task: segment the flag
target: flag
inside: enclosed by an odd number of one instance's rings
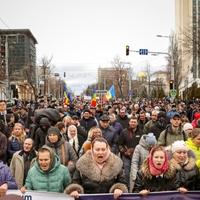
[[[63,90],[64,94],[64,104],[67,105],[70,103],[70,100],[68,96],[68,91],[66,81],[64,81],[64,86]]]
[[[96,93],[93,93],[91,101],[90,106],[95,107],[96,107],[97,102],[96,97]]]
[[[115,89],[113,84],[107,92],[106,95],[107,100],[109,100],[115,98]]]

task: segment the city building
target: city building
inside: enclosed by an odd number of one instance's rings
[[[29,29],[0,29],[0,45],[1,43],[0,50],[0,98],[2,99],[19,98],[23,100],[27,100],[34,99],[37,93],[36,59],[36,47],[37,41]]]
[[[180,93],[181,97],[185,97],[190,96],[190,98],[195,97],[200,97],[200,92],[195,92],[191,93],[193,87],[200,88],[200,44],[199,40],[200,30],[200,0],[175,0],[175,19],[176,33],[178,40],[179,56],[181,67],[180,73],[181,81],[179,88]],[[190,94],[187,93],[190,92]]]

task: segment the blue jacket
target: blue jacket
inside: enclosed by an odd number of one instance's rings
[[[9,184],[8,185],[8,189],[17,189],[17,185],[14,178],[11,173],[10,168],[1,161],[0,162],[0,186],[4,184],[5,183]]]

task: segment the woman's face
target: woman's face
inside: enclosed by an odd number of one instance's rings
[[[69,128],[69,133],[73,139],[76,135],[76,128],[72,127]]]
[[[153,163],[156,168],[161,169],[165,161],[165,153],[163,151],[159,150],[160,151],[155,151],[152,158]]]
[[[200,134],[198,135],[194,138],[193,139],[193,143],[198,147],[200,147]]]
[[[23,135],[23,128],[21,126],[17,125],[15,125],[13,129],[13,131],[14,135],[18,137],[19,135],[20,137],[22,133]]]
[[[56,134],[50,134],[49,133],[48,138],[51,143],[56,143],[58,140],[58,135]]]
[[[108,146],[107,148],[106,143],[102,142],[96,141],[93,146],[92,153],[93,151],[93,157],[96,162],[100,164],[104,162],[108,152]]]
[[[178,150],[173,153],[173,157],[178,163],[183,164],[185,163],[188,157],[188,155],[187,151],[183,150]]]

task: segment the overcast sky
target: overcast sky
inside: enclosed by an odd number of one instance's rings
[[[166,65],[166,61],[163,55],[157,56],[142,56],[135,53],[131,52],[129,56],[125,56],[125,46],[129,45],[131,50],[138,50],[143,47],[151,51],[158,51],[167,52],[169,41],[167,38],[160,38],[156,37],[157,34],[168,35],[174,30],[174,8],[175,4],[174,0],[16,0],[0,0],[0,29],[6,28],[19,29],[29,29],[38,41],[37,50],[37,62],[39,62],[43,56],[53,57],[52,63],[56,66],[55,72],[60,72],[61,76],[66,71],[66,80],[69,86],[77,93],[84,89],[87,85],[96,81],[98,67],[110,67],[113,59],[117,54],[125,62],[131,62],[134,73],[145,70],[145,66],[149,63],[152,71],[162,68]]]

